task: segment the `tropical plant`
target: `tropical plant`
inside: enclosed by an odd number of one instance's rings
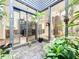
[[[69,22],[68,26],[71,27],[78,25],[79,25],[79,24],[75,24],[74,22],[79,19],[79,10],[77,11],[75,11],[73,15],[74,19],[73,17],[72,21]],[[79,5],[79,0],[68,0],[70,1],[69,8],[73,6],[75,6]]]
[[[44,13],[40,12],[36,12],[35,15],[32,16],[33,23],[34,22],[39,21],[44,15]]]
[[[39,27],[40,19],[41,20],[43,17],[44,16],[44,13],[41,12],[36,12],[35,15],[32,16],[32,23],[35,24],[37,27],[36,27],[37,31]],[[39,37],[40,37],[40,34],[39,34]],[[40,33],[40,32],[39,32]]]
[[[43,59],[79,59],[79,40],[78,42],[79,38],[75,38],[75,40],[72,40],[67,37],[63,37],[59,38],[60,37],[56,38],[56,40],[52,42],[51,42],[44,47],[45,54],[45,58]],[[78,19],[79,19],[79,10],[75,12],[74,13],[74,17],[73,15],[74,19],[68,23],[68,27],[71,27],[79,25],[79,24],[75,24],[74,21]],[[79,0],[70,0],[70,4],[69,7],[74,6],[75,6],[79,5]]]
[[[76,44],[67,38],[61,37],[63,38],[56,38],[56,40],[48,44],[44,47],[45,54],[45,58],[43,59],[79,59],[79,44]]]
[[[9,49],[12,44],[7,44],[9,45],[4,46],[6,45],[1,45],[0,48],[0,59],[7,59],[7,56],[9,58],[10,57],[9,53],[10,53],[10,49]],[[10,58],[10,59],[11,59],[12,58]]]
[[[2,25],[1,21],[4,15],[6,15],[5,10],[4,12],[5,1],[7,0],[0,0],[0,27],[1,29]]]
[[[4,8],[5,4],[5,1],[7,0],[0,0],[0,20],[2,20],[2,19],[5,14]]]

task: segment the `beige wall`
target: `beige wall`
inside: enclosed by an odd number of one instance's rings
[[[5,39],[5,27],[6,23],[5,25],[6,20],[3,18],[1,22],[1,26],[2,25],[0,29],[0,39]]]

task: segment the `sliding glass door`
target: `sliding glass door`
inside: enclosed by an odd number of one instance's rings
[[[20,11],[14,9],[14,44],[16,44],[20,43],[20,28],[19,23],[20,15]]]

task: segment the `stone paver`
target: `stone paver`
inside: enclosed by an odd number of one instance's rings
[[[41,43],[37,42],[33,44],[32,43],[31,47],[27,46],[27,45],[14,50],[13,51],[13,58],[16,59],[43,59],[43,54],[44,56],[43,51],[43,46],[47,43],[43,42]]]

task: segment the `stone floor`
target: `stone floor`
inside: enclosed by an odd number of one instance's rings
[[[13,53],[13,59],[43,59],[44,54],[43,53],[43,46],[47,43],[43,42],[41,43],[37,42],[33,44],[31,44],[30,48],[28,45],[24,46],[21,47],[14,50],[13,51],[12,55]]]

